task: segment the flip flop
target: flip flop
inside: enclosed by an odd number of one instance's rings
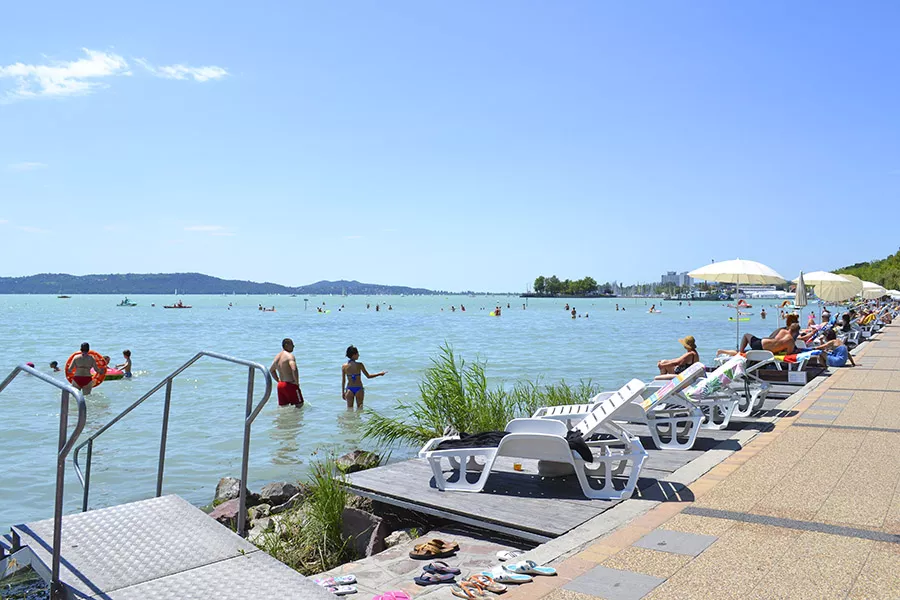
[[[485,571],[481,574],[492,578],[496,583],[511,584],[524,584],[532,581],[533,579],[530,575],[524,574],[516,574],[508,572],[499,568],[497,570],[491,571]]]
[[[357,593],[357,587],[350,585],[342,585],[340,586],[334,586],[326,587],[325,589],[334,594],[340,596]]]
[[[418,560],[423,560],[448,557],[453,555],[456,551],[455,549],[451,549],[435,544],[431,540],[429,542],[415,546],[413,550],[409,552],[409,557]]]
[[[477,586],[472,583],[465,581],[455,584],[451,588],[451,593],[456,596],[470,600],[474,600],[480,596],[484,596],[484,592]]]
[[[514,559],[526,553],[524,551],[516,550],[511,550],[507,551],[498,551],[496,555],[497,559],[501,561],[505,561]]]
[[[406,592],[397,590],[399,591],[391,591],[387,592],[382,596],[375,597],[373,600],[412,600]]]
[[[451,567],[446,563],[442,561],[435,561],[423,567],[423,571],[430,573],[459,575],[462,572],[457,568]]]
[[[437,584],[453,582],[456,575],[449,574],[423,573],[422,575],[414,578],[415,583],[421,586],[435,585]]]
[[[549,567],[538,566],[534,561],[526,560],[510,565],[503,565],[504,569],[512,573],[548,576],[553,576],[557,575],[556,569]]]
[[[476,574],[469,577],[466,581],[470,581],[480,588],[496,594],[501,594],[506,592],[507,588],[506,586],[496,582],[492,577],[481,574]]]
[[[343,585],[351,585],[357,583],[356,575],[351,574],[341,576],[321,578],[313,580],[315,584],[325,587],[337,587]]]

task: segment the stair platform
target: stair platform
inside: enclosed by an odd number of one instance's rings
[[[178,496],[171,495],[87,512],[68,515],[63,518],[60,577],[69,598],[90,599],[133,600],[177,599],[182,600],[243,600],[247,598],[274,596],[299,600],[333,599],[333,595],[262,551]],[[13,533],[19,536],[22,546],[28,546],[49,569],[51,563],[53,536],[53,519],[13,527]]]

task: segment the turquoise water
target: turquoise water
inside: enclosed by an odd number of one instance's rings
[[[117,308],[119,297],[79,295],[67,300],[44,296],[0,296],[0,314],[5,330],[0,342],[0,380],[16,365],[30,360],[47,372],[50,360],[64,361],[83,341],[119,362],[124,348],[133,350],[134,379],[105,382],[88,397],[88,421],[82,441],[200,350],[211,350],[263,363],[268,368],[284,337],[293,337],[306,408],[279,408],[273,396],[254,423],[249,474],[251,489],[267,482],[300,478],[314,452],[328,447],[344,452],[360,445],[359,425],[365,413],[347,412],[340,396],[340,368],[347,345],[355,344],[369,372],[388,370],[387,376],[366,382],[366,408],[388,411],[397,397],[416,396],[419,378],[445,341],[466,359],[486,359],[488,376],[494,384],[541,377],[547,381],[591,379],[607,388],[618,387],[631,377],[652,378],[657,360],[682,354],[677,338],[694,334],[703,360],[711,363],[716,347],[734,347],[736,324],[727,320],[734,311],[714,302],[679,303],[639,299],[574,300],[572,306],[590,317],[571,319],[561,299],[529,299],[527,310],[519,297],[330,297],[240,296],[184,296],[192,310],[163,310],[173,297],[136,296],[137,308]],[[178,493],[196,504],[210,503],[218,478],[239,473],[247,372],[245,368],[204,358],[175,380],[170,418],[164,493]],[[0,431],[3,441],[3,476],[0,480],[0,526],[52,516],[55,455],[60,395],[43,383],[20,375],[0,397]],[[90,507],[94,508],[145,498],[154,495],[163,398],[161,391],[95,441]],[[776,328],[775,300],[754,302],[753,314],[763,305],[770,314],[763,323],[756,314],[740,327],[761,336]],[[80,508],[81,489],[70,463],[66,480],[66,508],[70,513]],[[504,308],[500,318],[487,315],[498,304]],[[277,312],[258,312],[257,305],[276,306]],[[662,307],[661,314],[647,314],[652,303]],[[330,313],[320,315],[314,307],[323,303]],[[409,454],[403,450],[392,453],[395,460]],[[615,312],[617,302],[627,310]]]

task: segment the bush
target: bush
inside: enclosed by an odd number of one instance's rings
[[[313,461],[306,485],[308,493],[299,507],[286,513],[279,519],[275,531],[264,534],[257,544],[264,551],[304,575],[309,575],[323,572],[354,559],[352,547],[342,536],[343,512],[348,496],[343,475],[336,469],[334,455],[328,455],[325,459]]]
[[[403,417],[395,418],[372,412],[362,427],[363,437],[387,446],[402,444],[422,445],[430,439],[444,435],[446,431],[473,433],[502,430],[512,418],[531,415],[538,407],[584,402],[599,391],[590,381],[582,381],[574,388],[562,381],[557,384],[543,385],[539,382],[518,382],[508,391],[501,386],[495,389],[488,389],[484,362],[468,363],[455,355],[451,347],[444,345],[425,373],[419,388],[419,398],[415,400],[398,399],[393,410]]]

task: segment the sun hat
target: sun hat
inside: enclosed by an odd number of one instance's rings
[[[694,336],[689,335],[677,341],[686,349],[690,351],[696,351],[696,344]]]

